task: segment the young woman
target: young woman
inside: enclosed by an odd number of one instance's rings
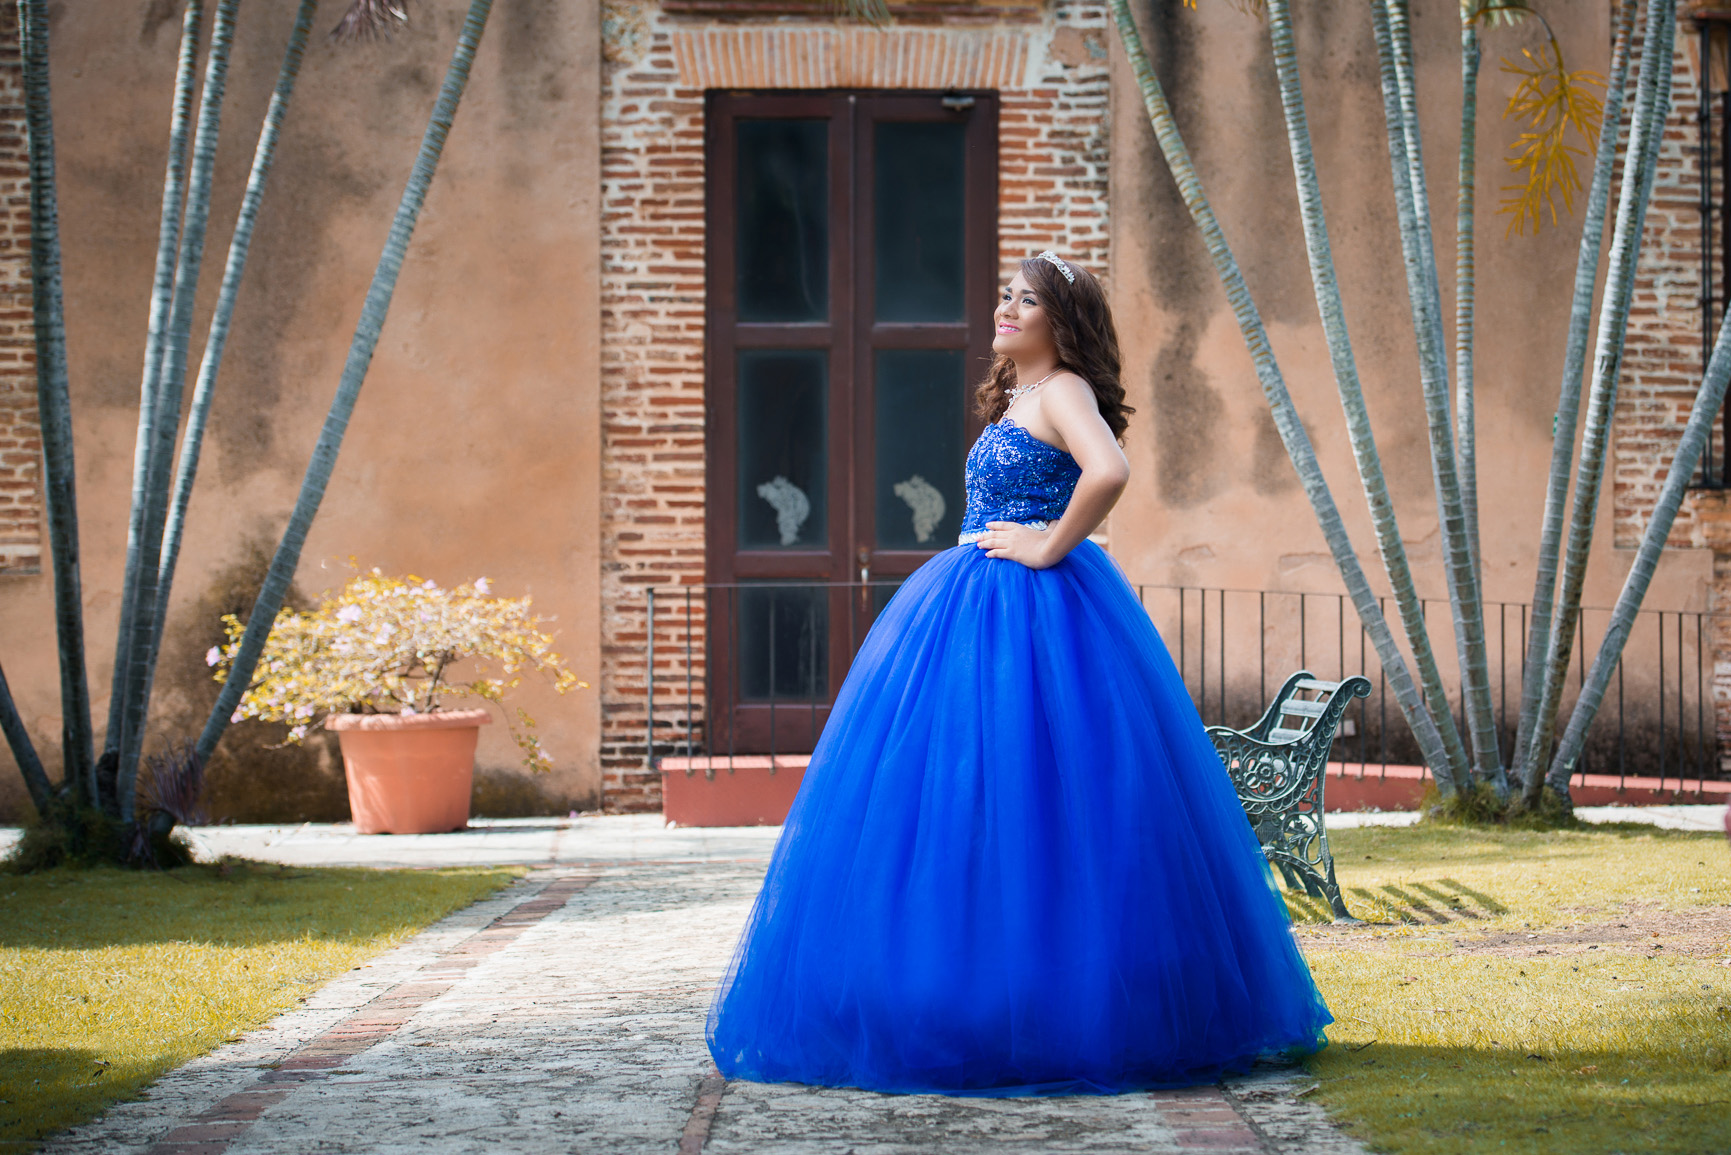
[[[821,737],[707,1026],[711,1052],[726,1077],[902,1091],[995,1095],[1101,1093],[1214,1080],[1268,1053],[1319,1048],[1330,1015],[1312,982],[1251,830],[1170,657],[1124,576],[1089,537],[1124,489],[1130,473],[1118,441],[1127,426],[1116,331],[1100,285],[1086,270],[1049,252],[1024,262],[996,308],[995,364],[977,394],[988,423],[966,462],[967,504],[959,545],[930,560],[900,588],[865,639]]]

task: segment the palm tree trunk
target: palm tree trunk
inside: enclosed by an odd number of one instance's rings
[[[1419,359],[1439,517],[1474,766],[1504,796],[1508,789],[1499,751],[1490,694],[1482,605],[1468,536],[1449,408],[1448,371],[1413,74],[1409,15],[1406,0],[1370,0],[1380,61],[1395,199]],[[1439,714],[1450,709],[1446,700],[1429,704]]]
[[[366,298],[340,382],[305,475],[297,501],[259,593],[225,684],[196,745],[200,758],[208,760],[245,692],[293,576],[306,538],[331,477],[344,434],[374,353],[414,228],[465,87],[491,7],[491,0],[473,0]]]
[[[171,128],[140,396],[140,408],[121,606],[105,743],[106,752],[120,757],[132,668],[125,651],[139,612],[140,579],[147,563],[155,569],[155,557],[147,557],[144,547],[150,455],[157,443],[158,389],[173,295],[185,178],[185,160],[190,130],[203,0],[187,0],[175,87]]]
[[[1348,332],[1323,208],[1296,55],[1289,0],[1268,0],[1267,11],[1273,52],[1292,159],[1313,284],[1353,452],[1377,536],[1379,549],[1427,700],[1447,701],[1399,528],[1394,505],[1385,480]],[[1432,711],[1456,781],[1470,780],[1469,759],[1450,710]]]
[[[211,321],[184,434],[165,527],[157,580],[159,611],[154,618],[148,669],[150,678],[154,676],[193,483],[198,469],[204,432],[263,193],[273,162],[280,131],[297,78],[318,0],[301,0],[279,73],[278,81],[262,125],[251,170],[231,242],[221,288]],[[148,685],[144,701],[150,701]]]
[[[60,675],[64,777],[75,797],[92,806],[96,801],[91,703],[86,666],[74,450],[65,337],[49,63],[49,25],[46,0],[18,0],[30,171],[32,288],[36,368],[48,534],[50,543]],[[23,756],[18,759],[29,785],[32,774]],[[40,771],[33,746],[29,756]]]
[[[45,815],[52,799],[52,787],[32,741],[14,702],[3,669],[0,669],[0,728],[18,765],[35,809],[39,815]]]
[[[1112,0],[1111,10],[1162,151],[1213,262],[1248,347],[1277,428],[1319,522],[1354,605],[1386,671],[1390,685],[1428,763],[1435,769],[1439,788],[1448,794],[1458,786],[1436,723],[1428,713],[1362,569],[1270,347],[1266,330],[1209,202],[1143,45],[1127,0]]]
[[[1625,336],[1646,213],[1669,106],[1674,52],[1675,0],[1651,0],[1631,131],[1606,284],[1602,300],[1580,467],[1576,480],[1556,619],[1547,652],[1545,678],[1529,751],[1524,797],[1529,806],[1538,803],[1544,783],[1561,692],[1570,661],[1615,402]]]
[[[1711,434],[1731,380],[1731,314],[1722,323],[1705,377],[1668,472],[1667,477],[1625,583],[1614,606],[1608,630],[1580,692],[1546,782],[1559,796],[1568,799],[1568,780],[1582,752],[1588,730],[1602,702],[1610,678],[1615,671],[1683,499]],[[1669,70],[1669,54],[1663,58]]]
[[[154,428],[155,442],[148,455],[140,571],[135,577],[136,603],[131,633],[117,642],[117,659],[129,664],[117,780],[117,797],[122,821],[132,820],[134,789],[148,716],[157,618],[167,610],[166,600],[159,597],[158,577],[176,438],[180,424],[191,327],[208,226],[211,185],[238,0],[218,0],[188,177],[185,212],[159,380]]]
[[[1539,713],[1552,631],[1554,597],[1566,502],[1570,484],[1591,313],[1596,287],[1632,48],[1632,31],[1639,0],[1623,0],[1619,7],[1614,50],[1595,165],[1584,213],[1563,371],[1554,425],[1550,471],[1536,565],[1531,625],[1523,669],[1520,712],[1514,754],[1516,779],[1526,783],[1532,735]]]
[[[1477,86],[1481,52],[1477,24],[1466,20],[1461,31],[1462,104],[1457,174],[1457,195],[1455,285],[1455,421],[1467,549],[1478,589],[1483,590],[1483,573],[1478,513],[1474,372],[1476,284],[1475,227]]]

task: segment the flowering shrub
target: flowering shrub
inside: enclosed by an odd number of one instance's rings
[[[415,577],[385,578],[377,568],[355,577],[311,612],[279,612],[250,686],[232,720],[251,718],[288,724],[288,742],[300,742],[314,723],[327,714],[426,713],[439,709],[443,697],[476,697],[496,704],[532,670],[548,675],[559,693],[588,684],[579,681],[552,649],[553,639],[539,628],[543,619],[530,614],[531,599],[493,596],[486,578],[448,590]],[[535,721],[520,708],[506,721],[531,770],[549,770],[551,761],[534,733]],[[244,635],[244,623],[234,615],[224,615],[228,642],[206,654],[218,681],[224,681]],[[481,663],[472,680],[453,681],[451,667],[468,658]]]

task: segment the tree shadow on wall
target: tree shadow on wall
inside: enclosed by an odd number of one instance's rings
[[[342,764],[335,736],[317,728],[300,745],[286,745],[286,726],[249,720],[233,724],[223,737],[206,768],[204,807],[212,823],[343,822],[350,816]],[[208,650],[227,641],[221,619],[228,613],[246,620],[270,564],[274,543],[259,537],[240,543],[235,560],[213,574],[195,601],[174,613],[164,635],[147,746],[148,752],[200,731],[220,692],[207,659]],[[297,585],[291,585],[284,607],[305,611],[315,604]]]

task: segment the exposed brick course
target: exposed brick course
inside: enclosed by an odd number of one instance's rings
[[[1001,23],[1038,21],[1043,0],[888,0],[887,7],[896,25],[931,23]],[[672,15],[734,21],[784,17],[809,20],[830,18],[835,8],[834,0],[663,0],[663,8]]]
[[[607,9],[603,103],[603,583],[602,760],[606,806],[619,810],[654,809],[660,802],[660,778],[645,762],[646,588],[701,584],[705,566],[704,219],[703,82],[721,76],[738,87],[781,88],[823,56],[818,43],[865,32],[837,26],[823,7],[789,2],[726,5],[668,0],[663,5],[617,4]],[[995,87],[1000,95],[1000,260],[1004,267],[1040,249],[1052,247],[1105,274],[1107,265],[1108,11],[1103,0],[1000,1],[969,4],[896,6],[898,28],[869,36],[940,36],[945,55],[902,54],[904,87]],[[679,681],[658,692],[655,728],[658,754],[685,748],[684,602],[670,598],[678,613],[657,614],[656,672]],[[1007,28],[1026,39],[1022,76],[1006,76],[1004,52],[983,44]],[[703,627],[700,597],[696,603],[692,647],[701,694]],[[752,44],[754,52],[700,58],[698,46]],[[754,20],[773,24],[776,35],[739,40]],[[927,74],[905,61],[936,60],[952,71]],[[904,14],[912,25],[942,19],[940,30],[899,27]],[[954,72],[971,60],[986,73]],[[857,86],[857,78],[817,76]]]
[[[42,562],[42,492],[40,462],[41,447],[34,367],[34,338],[31,301],[29,187],[24,103],[15,6],[0,6],[0,575],[39,574]]]
[[[1637,548],[1650,517],[1702,377],[1700,170],[1696,121],[1700,91],[1692,25],[1685,19],[1679,29],[1679,46],[1674,60],[1672,107],[1663,136],[1626,337],[1622,380],[1615,409],[1610,477],[1616,547]],[[1674,547],[1705,546],[1693,495],[1682,507],[1668,542]],[[1724,191],[1714,178],[1714,235],[1723,236],[1720,206]],[[1723,446],[1715,438],[1715,457],[1722,462]],[[1642,38],[1637,28],[1636,52]]]
[[[1672,106],[1663,135],[1631,308],[1612,432],[1611,460],[1607,464],[1615,547],[1638,548],[1664,484],[1705,372],[1702,327],[1702,175],[1698,120],[1701,90],[1697,32],[1686,11],[1680,20],[1673,70]],[[1686,496],[1666,543],[1669,548],[1705,548],[1714,551],[1714,572],[1708,607],[1719,615],[1711,619],[1708,642],[1714,653],[1713,696],[1722,761],[1731,760],[1731,616],[1731,510],[1723,492],[1698,488]],[[1722,140],[1716,140],[1714,163],[1707,173],[1716,281],[1722,294],[1731,277],[1722,260],[1725,227]],[[1716,427],[1711,450],[1715,473],[1730,477],[1721,427]],[[1721,298],[1712,317],[1716,327],[1730,301]],[[1644,37],[1637,26],[1636,53]]]

